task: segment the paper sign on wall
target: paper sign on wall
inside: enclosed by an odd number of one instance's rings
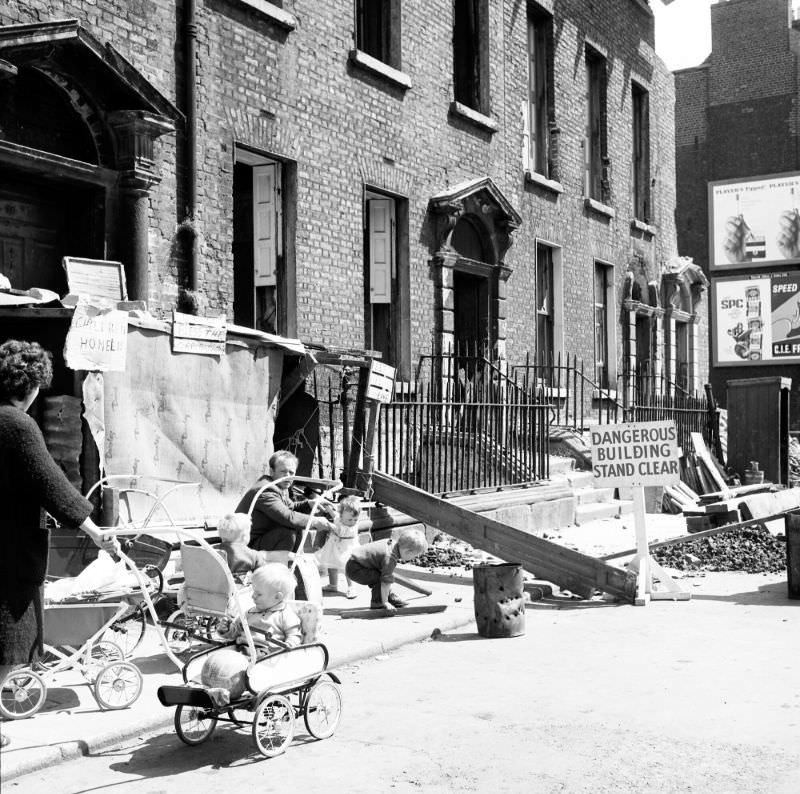
[[[65,342],[64,355],[67,366],[75,370],[102,371],[121,371],[125,369],[127,345],[128,315],[125,311],[98,307],[81,298],[76,305]]]

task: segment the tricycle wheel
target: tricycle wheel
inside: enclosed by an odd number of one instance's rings
[[[26,668],[10,673],[0,684],[0,713],[8,720],[22,719],[33,715],[41,708],[45,701],[47,689],[43,679],[40,675],[32,670]]]
[[[311,736],[317,739],[324,739],[330,737],[335,731],[341,719],[342,707],[342,696],[340,687],[334,682],[328,678],[320,678],[311,688],[307,695],[303,712],[306,729]]]
[[[294,708],[286,697],[277,694],[266,696],[256,708],[252,725],[252,732],[255,743],[261,753],[267,757],[274,757],[283,752],[292,740],[294,734],[295,722]]]
[[[175,730],[179,738],[187,745],[196,746],[206,741],[213,733],[218,721],[217,717],[209,713],[207,709],[184,705],[179,705],[176,709],[174,721]]]
[[[128,662],[118,661],[110,664],[103,668],[95,680],[94,691],[97,702],[104,708],[110,710],[116,710],[128,707],[139,697],[142,687],[142,675],[136,666]]]

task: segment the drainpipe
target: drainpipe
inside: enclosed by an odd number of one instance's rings
[[[185,85],[186,147],[187,199],[186,213],[189,223],[184,227],[189,249],[189,261],[188,290],[192,293],[196,293],[199,285],[198,262],[198,247],[197,232],[194,224],[197,205],[197,181],[196,177],[197,165],[196,92],[196,46],[197,34],[196,11],[196,0],[185,0],[184,46],[185,52],[185,64],[184,77]],[[192,305],[193,313],[197,313],[197,297],[193,295]]]

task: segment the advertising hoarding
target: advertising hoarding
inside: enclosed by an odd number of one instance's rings
[[[709,262],[711,271],[731,270],[800,262],[800,172],[793,172],[755,178],[710,182],[708,187],[709,217]]]
[[[794,363],[800,361],[800,272],[790,273],[783,272],[753,276],[744,276],[737,278],[719,278],[712,281],[713,363],[718,366],[749,365],[763,363]]]

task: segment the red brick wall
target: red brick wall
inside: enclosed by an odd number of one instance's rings
[[[633,251],[643,252],[653,281],[660,263],[676,253],[673,78],[653,52],[653,18],[641,0],[542,0],[541,7],[554,12],[556,121],[561,131],[561,196],[525,183],[521,160],[523,103],[527,81],[525,3],[489,2],[490,112],[500,128],[493,136],[447,119],[451,95],[451,0],[402,3],[402,66],[413,87],[404,93],[348,66],[347,53],[354,43],[351,0],[287,0],[281,5],[297,19],[297,28],[288,34],[238,0],[199,0],[197,49],[199,122],[197,227],[200,237],[201,286],[209,313],[232,312],[232,175],[235,142],[296,163],[298,336],[323,343],[363,346],[362,192],[364,184],[407,197],[409,212],[412,356],[429,350],[436,317],[435,274],[428,264],[434,247],[426,210],[431,195],[465,180],[489,175],[524,219],[505,261],[514,270],[507,285],[508,356],[517,361],[534,348],[533,256],[537,237],[563,247],[565,349],[584,358],[591,373],[593,358],[592,292],[594,259],[615,265],[618,295]],[[97,4],[38,0],[12,0],[0,9],[0,24],[75,17],[124,56],[167,97],[183,109],[181,4],[164,0],[98,0]],[[151,303],[155,312],[172,310],[187,273],[175,231],[186,214],[181,136],[165,136],[157,146],[162,182],[153,189],[150,206]],[[583,204],[584,47],[587,40],[608,54],[608,117],[613,221],[588,212]],[[631,77],[650,91],[651,153],[655,237],[632,233]]]

